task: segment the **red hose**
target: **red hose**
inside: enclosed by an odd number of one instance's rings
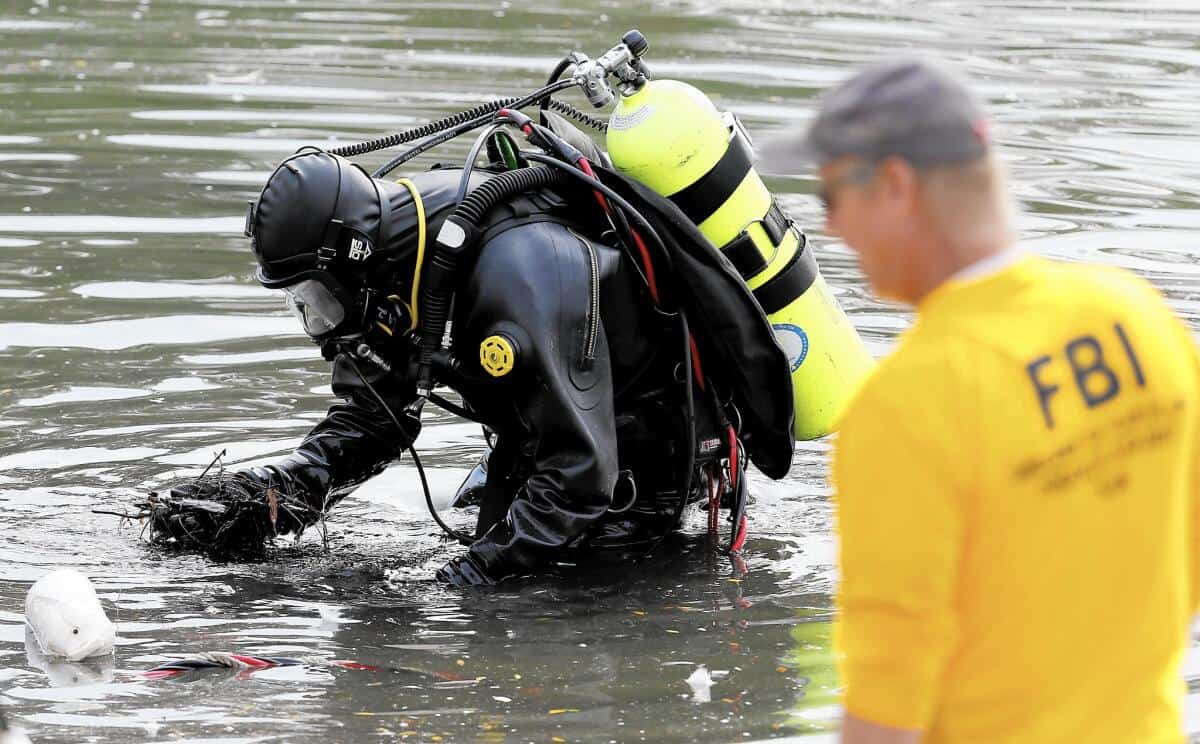
[[[692,362],[697,383],[702,392],[706,388],[704,376],[699,353],[694,337],[689,334],[689,343],[691,351]]]
[[[732,426],[728,424],[727,429],[730,451],[730,481],[731,489],[736,490],[738,483],[739,464],[738,455],[738,442],[735,430]]]
[[[652,299],[656,305],[660,304],[660,298],[653,266],[648,249],[643,239],[636,229],[631,227],[630,230],[636,246],[641,256],[644,270]],[[583,172],[591,178],[598,179],[589,161],[585,158],[580,158],[577,164]],[[594,191],[595,196],[601,206],[607,214],[611,215],[612,211],[603,194],[598,191]]]
[[[730,551],[734,553],[739,552],[744,545],[747,536],[748,526],[745,515],[740,520],[737,536],[731,545]]]
[[[736,501],[739,484],[740,468],[738,441],[734,428],[730,424],[727,428],[730,450],[730,471],[731,485]],[[736,532],[730,546],[730,552],[739,552],[744,545],[748,530],[748,524],[744,513],[735,528]]]

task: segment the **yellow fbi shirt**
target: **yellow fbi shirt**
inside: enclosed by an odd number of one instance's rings
[[[922,301],[915,324],[859,391],[842,418],[833,467],[840,549],[839,618],[834,632],[848,713],[874,723],[926,731],[925,742],[1144,744],[1181,741],[1182,657],[1196,604],[1200,365],[1191,335],[1149,284],[1124,271],[1024,257],[989,277],[945,283]]]

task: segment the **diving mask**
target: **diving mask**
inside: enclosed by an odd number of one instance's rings
[[[280,288],[286,293],[286,302],[290,310],[299,319],[307,334],[311,337],[316,338],[329,333],[338,327],[346,317],[346,308],[333,292],[323,283],[317,279],[307,278],[296,284]]]

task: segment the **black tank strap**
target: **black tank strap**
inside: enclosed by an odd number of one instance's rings
[[[806,236],[796,231],[800,241],[793,259],[777,275],[752,292],[765,314],[770,315],[786,307],[797,297],[805,292],[815,281],[818,274],[817,264],[810,251],[806,250]]]
[[[791,225],[791,219],[782,211],[777,202],[773,199],[769,209],[762,221],[763,226],[773,245],[779,245],[783,239]]]
[[[723,247],[721,251],[729,260],[742,277],[747,280],[754,276],[767,267],[768,263],[748,232],[744,231]]]
[[[768,262],[749,235],[747,230],[743,230],[740,234],[720,249],[738,271],[744,280],[748,280],[767,267]],[[773,199],[769,209],[762,219],[756,222],[761,224],[773,246],[779,246],[791,225],[791,221]]]
[[[753,166],[753,152],[748,142],[735,129],[735,133],[722,157],[709,171],[692,184],[668,197],[697,226],[703,222],[725,203],[742,182]]]

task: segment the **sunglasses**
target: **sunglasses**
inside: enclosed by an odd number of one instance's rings
[[[851,185],[864,185],[870,182],[874,177],[876,165],[867,163],[856,163],[837,177],[829,180],[823,180],[821,185],[816,194],[823,208],[827,213],[833,210],[836,206],[834,194],[843,187]]]

